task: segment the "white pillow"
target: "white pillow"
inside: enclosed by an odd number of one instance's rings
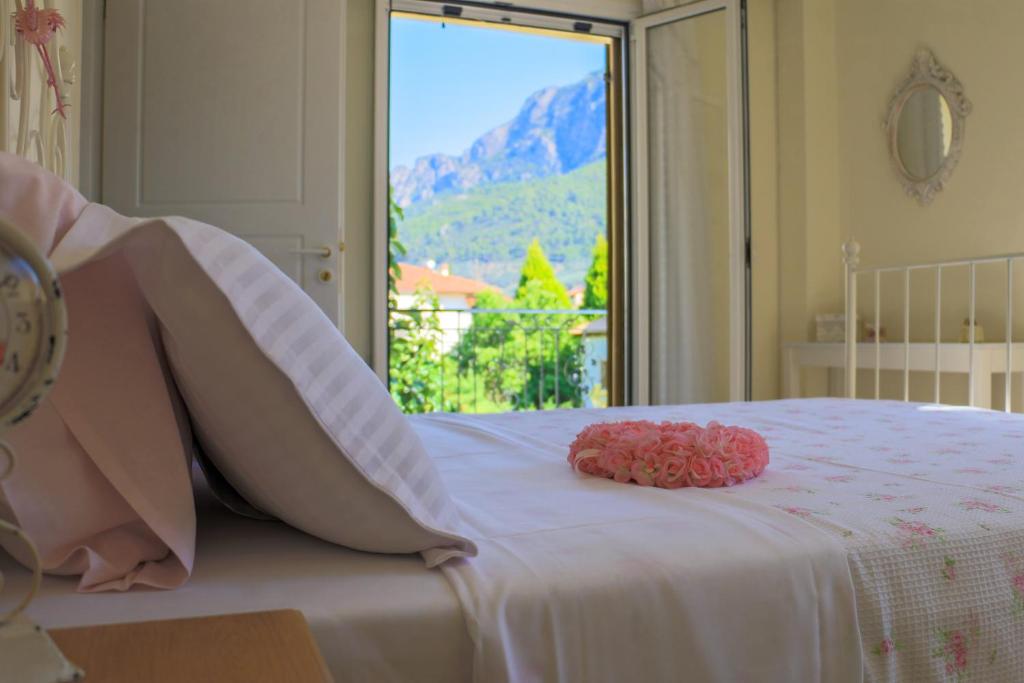
[[[381,383],[312,300],[251,245],[217,228],[180,217],[138,222],[92,204],[53,254],[58,264],[89,258],[88,250],[123,248],[145,296],[160,321],[166,352],[176,381],[190,413],[197,438],[216,467],[250,504],[310,534],[354,549],[390,553],[422,552],[430,567],[457,556],[476,555],[475,545],[460,533],[460,518],[429,455]]]

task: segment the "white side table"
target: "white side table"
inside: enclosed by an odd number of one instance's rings
[[[785,344],[783,350],[783,395],[787,398],[801,397],[801,370],[805,367],[845,369],[845,343],[831,343],[805,342]],[[980,408],[992,408],[992,376],[1006,374],[1006,343],[978,343],[974,345],[973,367],[975,405]],[[942,373],[968,374],[971,368],[969,345],[965,343],[940,343],[939,348],[939,365]],[[909,343],[909,367],[911,371],[934,373],[937,347],[934,343]],[[895,342],[879,343],[878,364],[881,370],[903,371],[907,353],[903,343]],[[872,341],[857,344],[857,366],[859,370],[874,370],[876,362],[876,348]],[[1013,343],[1012,374],[1024,373],[1024,343]],[[1018,401],[1024,402],[1024,376],[1016,379],[1014,390]]]

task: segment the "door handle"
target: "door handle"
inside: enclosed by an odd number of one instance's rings
[[[330,258],[333,254],[332,248],[327,245],[310,248],[301,248],[289,250],[289,254],[308,255],[314,255],[326,259]]]

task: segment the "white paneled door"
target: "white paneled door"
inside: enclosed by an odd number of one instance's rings
[[[334,0],[106,0],[102,201],[123,214],[134,216],[182,215],[222,227],[255,245],[309,293],[332,320],[341,323],[340,279],[342,232],[343,74],[343,2]]]

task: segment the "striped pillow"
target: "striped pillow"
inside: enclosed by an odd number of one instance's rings
[[[475,545],[461,534],[459,515],[423,445],[380,382],[327,317],[299,287],[249,244],[217,228],[179,217],[137,222],[93,204],[58,249],[65,259],[82,260],[88,250],[104,244],[103,253],[122,246],[146,298],[160,322],[167,357],[205,454],[251,505],[317,537],[355,549],[388,553],[422,552],[430,567],[454,557],[476,555]]]

